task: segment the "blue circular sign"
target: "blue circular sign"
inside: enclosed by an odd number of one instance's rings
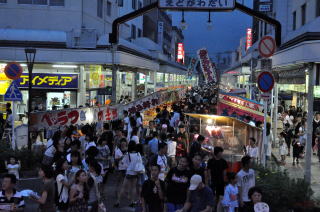
[[[15,80],[19,79],[22,74],[23,70],[23,69],[20,65],[19,63],[12,62],[7,64],[4,70],[5,75],[10,79]]]
[[[274,86],[274,82],[275,82],[273,75],[269,72],[262,72],[258,77],[258,88],[263,92],[268,92],[272,90]]]

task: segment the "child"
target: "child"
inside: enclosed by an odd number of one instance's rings
[[[9,174],[14,174],[16,177],[16,179],[19,179],[19,171],[21,167],[21,165],[20,161],[17,161],[15,157],[11,156],[8,161],[5,162],[6,168],[7,169]],[[9,161],[9,165],[8,163]]]
[[[280,146],[279,147],[281,158],[281,162],[284,166],[285,164],[286,156],[288,153],[288,149],[285,138],[286,134],[283,132],[281,132],[279,138],[279,142]]]
[[[234,212],[238,211],[239,204],[238,201],[238,188],[236,184],[237,184],[236,173],[235,173],[232,172],[227,174],[228,179],[229,183],[225,188],[224,197],[222,201],[222,204],[224,208],[224,212]]]
[[[297,163],[298,165],[299,163],[299,159],[301,151],[301,145],[299,141],[299,137],[300,136],[296,135],[295,134],[294,139],[292,144],[293,148],[293,165],[295,165],[295,160]]]

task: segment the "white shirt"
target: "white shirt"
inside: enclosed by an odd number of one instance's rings
[[[241,188],[242,190],[242,200],[245,202],[249,202],[250,200],[249,196],[248,198],[248,193],[249,189],[255,186],[255,173],[253,169],[249,169],[248,173],[247,171],[246,173],[242,168],[237,174],[237,186]]]
[[[68,180],[67,176],[65,176],[61,174],[60,174],[56,177],[57,187],[57,192],[58,198],[60,194],[59,203],[60,202],[62,202],[67,203],[68,199],[68,188],[65,186],[63,186],[63,189],[62,186],[62,181],[68,182]],[[61,192],[61,196],[60,193],[60,191]],[[62,189],[62,191],[60,190]]]
[[[93,146],[96,147],[96,145],[94,141],[89,141],[91,142],[87,142],[85,145],[85,151],[86,151],[91,147]]]
[[[53,158],[56,152],[56,148],[52,145],[48,148],[47,148],[44,154],[45,155],[49,157],[52,157]]]
[[[293,124],[293,123],[289,115],[287,115],[284,119],[283,123],[285,124],[289,123],[291,127]]]
[[[8,173],[10,174],[14,174],[18,180],[19,178],[19,172],[20,166],[18,163],[13,165],[11,164],[7,164]]]
[[[137,175],[137,172],[135,171],[135,167],[138,162],[141,161],[142,161],[141,155],[138,153],[134,152],[132,153],[126,154],[123,159],[124,163],[128,164],[128,167],[126,173],[128,175]]]
[[[118,166],[118,170],[126,170],[128,166],[128,164],[124,162],[124,158],[120,160]],[[114,156],[116,160],[121,158],[124,154],[122,152],[119,148],[116,148],[115,152],[115,156]]]
[[[168,157],[172,157],[176,156],[176,149],[177,143],[174,141],[169,140],[167,143],[168,150],[167,153]]]
[[[124,129],[125,131],[128,130],[129,121],[129,117],[125,117],[123,121],[124,121]]]
[[[135,135],[136,136],[132,136],[130,140],[131,141],[133,141],[137,144],[139,144],[139,137]]]
[[[159,179],[163,181],[165,180],[166,174],[166,173],[168,169],[167,157],[166,156],[162,156],[158,155],[157,159],[157,163],[160,167]]]
[[[258,147],[251,147],[249,144],[246,148],[247,152],[248,155],[253,158],[258,158]]]

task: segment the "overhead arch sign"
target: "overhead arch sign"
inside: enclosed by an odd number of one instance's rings
[[[182,10],[180,9],[187,10],[202,10],[200,9],[207,10],[231,10],[235,9],[235,0],[159,0],[159,8],[161,8],[173,10]]]

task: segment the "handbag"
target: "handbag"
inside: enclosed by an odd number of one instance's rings
[[[138,174],[142,174],[145,173],[145,168],[142,161],[141,155],[138,153],[137,152],[138,156],[138,160],[137,160],[135,165],[134,167],[134,171],[138,173]]]

